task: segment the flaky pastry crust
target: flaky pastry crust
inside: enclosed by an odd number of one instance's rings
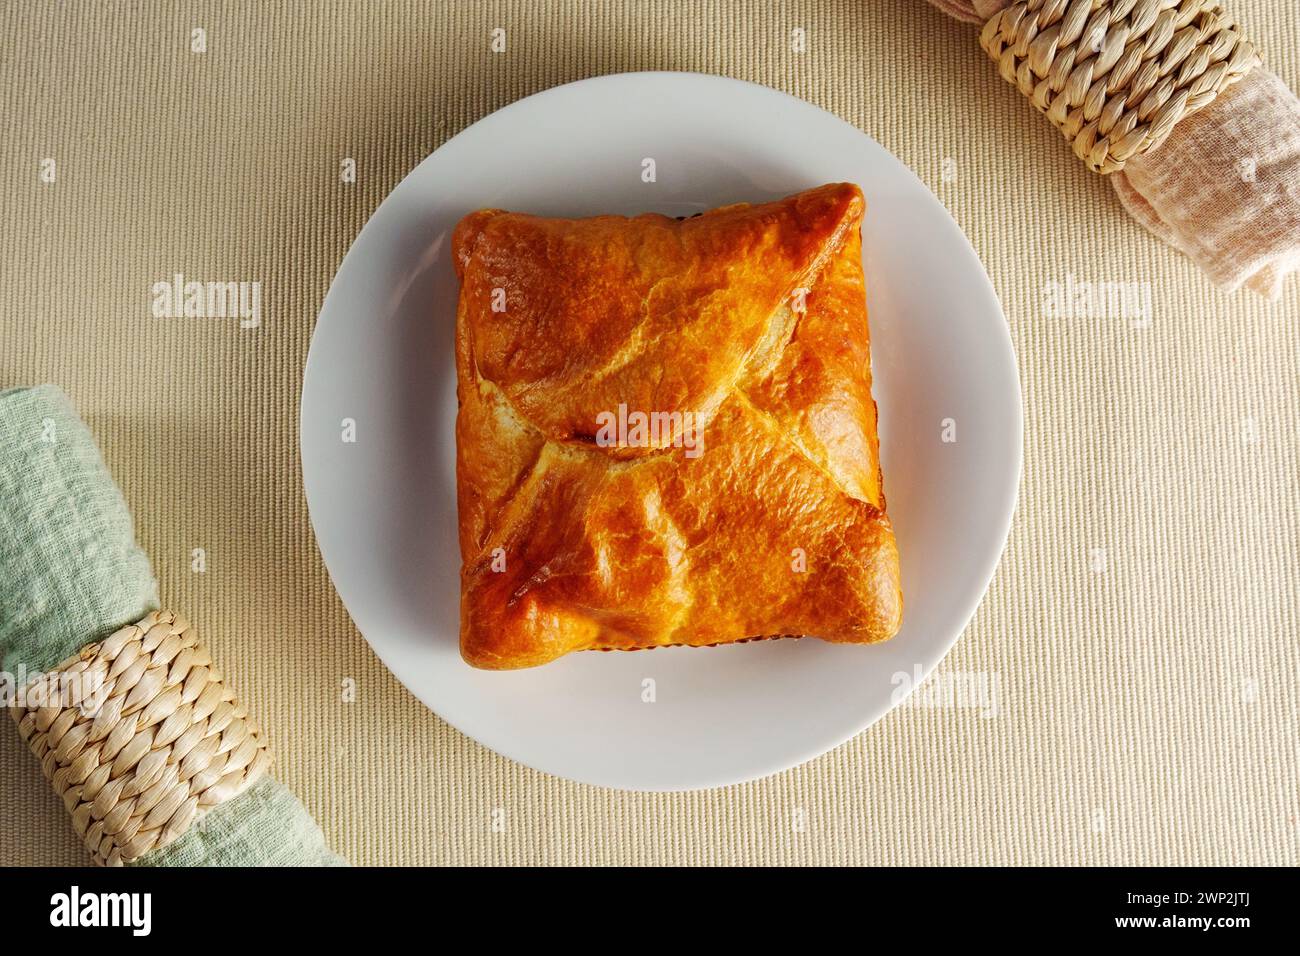
[[[682,221],[655,214],[558,220],[489,209],[471,213],[454,230],[454,262],[462,284],[455,329],[459,409],[456,431],[460,546],[462,555],[461,651],[475,667],[499,669],[542,665],[574,650],[713,645],[762,636],[810,635],[838,643],[875,643],[897,633],[902,611],[897,550],[882,494],[861,255],[862,193],[852,184],[831,184],[767,204],[726,206]],[[618,411],[691,414],[646,437],[600,431]],[[692,449],[687,421],[695,422],[697,444]]]

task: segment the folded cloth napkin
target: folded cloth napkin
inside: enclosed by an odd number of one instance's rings
[[[1186,253],[1215,284],[1229,292],[1244,285],[1273,300],[1280,296],[1286,276],[1300,269],[1300,99],[1274,74],[1258,65],[1207,105],[1179,121],[1162,143],[1128,160],[1124,168],[1108,176],[1128,212],[1157,237]],[[986,23],[1015,0],[927,0],[931,4],[963,22]]]
[[[157,585],[148,559],[135,543],[131,515],[88,430],[65,395],[54,385],[0,391],[0,667],[14,682],[59,665],[86,645],[144,617],[159,606]],[[135,863],[148,866],[215,865],[234,866],[347,865],[327,848],[319,827],[294,795],[271,777],[263,777],[242,793],[214,807],[175,841],[146,854]]]

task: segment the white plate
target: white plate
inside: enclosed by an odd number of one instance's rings
[[[378,655],[419,699],[468,736],[529,766],[580,781],[627,789],[674,790],[725,785],[773,773],[821,754],[862,730],[889,710],[917,672],[927,675],[963,631],[987,586],[1006,540],[1021,468],[1021,404],[1015,358],[999,303],[979,260],[945,209],[913,174],[872,139],[828,113],[782,93],[731,79],[686,73],[635,73],[584,80],[523,99],[473,125],[427,158],[394,190],[366,225],[339,270],[316,324],[303,384],[300,438],[306,494],[320,549],[344,604]],[[833,181],[857,182],[867,195],[864,255],[886,495],[901,554],[906,620],[899,636],[875,647],[834,646],[812,639],[609,654],[579,653],[529,671],[483,672],[464,665],[458,654],[458,553],[454,461],[455,384],[452,343],[457,284],[448,256],[451,229],[463,215],[481,206],[566,216],[653,211],[678,216],[737,201],[764,201]],[[955,419],[957,442],[941,441],[942,420]],[[657,182],[642,182],[642,160],[655,159]],[[343,442],[343,419],[355,420],[355,443]],[[642,701],[644,679],[655,680],[656,701]]]

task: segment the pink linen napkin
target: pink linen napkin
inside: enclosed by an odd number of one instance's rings
[[[1269,298],[1279,298],[1286,276],[1300,269],[1300,99],[1274,74],[1259,65],[1206,106],[1178,122],[1163,143],[1128,160],[1124,168],[1108,176],[1126,210],[1156,236],[1187,254],[1216,285],[1230,292],[1244,285]],[[982,25],[1014,0],[926,0],[955,19]]]

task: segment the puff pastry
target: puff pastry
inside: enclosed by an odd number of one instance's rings
[[[453,236],[455,266],[461,282],[456,331],[458,388],[457,479],[462,572],[461,651],[468,664],[492,670],[540,665],[575,650],[713,645],[760,637],[813,635],[836,643],[875,643],[895,635],[903,614],[897,551],[882,492],[861,256],[862,193],[852,184],[830,184],[773,203],[728,205],[682,221],[659,215],[556,220],[486,208],[463,218]]]

